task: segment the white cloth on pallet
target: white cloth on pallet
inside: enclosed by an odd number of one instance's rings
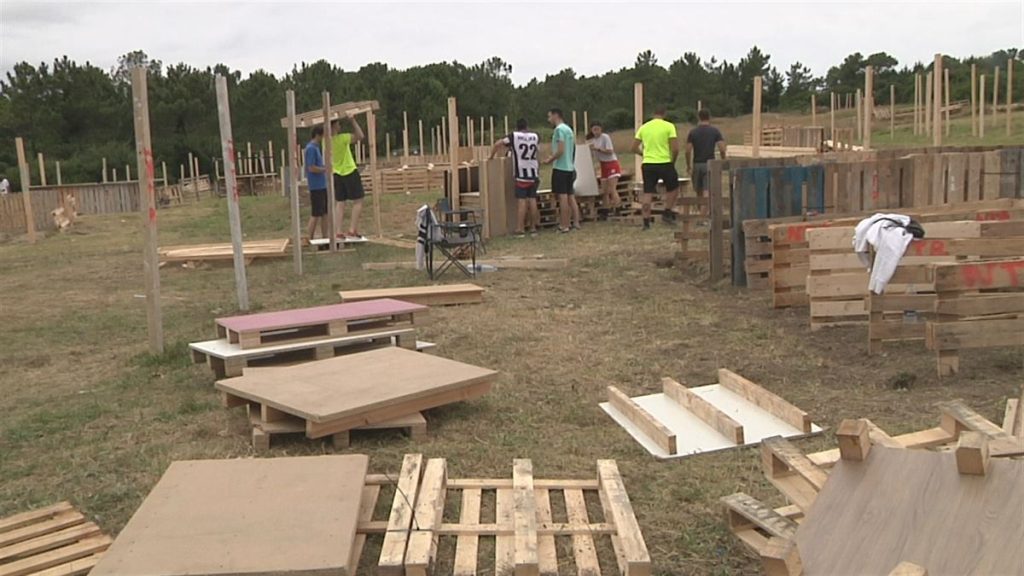
[[[895,272],[907,248],[913,239],[913,235],[904,228],[912,220],[908,216],[897,214],[876,214],[859,222],[855,229],[853,244],[854,250],[871,273],[868,288],[873,294],[882,294]],[[875,256],[872,262],[869,251],[869,246],[874,248]]]

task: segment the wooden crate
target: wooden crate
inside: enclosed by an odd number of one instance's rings
[[[109,547],[112,541],[110,537],[102,533],[98,525],[88,521],[67,502],[62,503],[0,519],[0,575],[25,575],[72,576],[88,574]]]
[[[354,558],[352,566],[365,566],[369,574],[450,574],[454,576],[474,576],[480,574],[558,574],[560,565],[574,563],[579,574],[620,574],[624,576],[650,576],[651,559],[615,461],[598,460],[596,478],[584,480],[546,480],[534,478],[532,461],[523,459],[513,460],[512,479],[449,479],[446,459],[425,459],[419,454],[406,454],[399,475],[367,475],[355,548],[357,556],[369,538],[381,539],[380,554],[375,563]],[[386,518],[377,518],[378,501],[391,497],[391,505]],[[600,556],[616,558],[617,569],[601,565]],[[480,562],[481,550],[494,550],[493,562]],[[445,518],[459,518],[455,523]]]
[[[1024,346],[1024,259],[1002,260],[966,263],[936,264],[929,271],[929,277],[934,283],[936,295],[934,320],[926,324],[925,338],[928,349],[936,352],[937,369],[939,377],[958,373],[960,351],[965,349],[1014,346]]]

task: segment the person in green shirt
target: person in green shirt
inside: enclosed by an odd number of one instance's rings
[[[559,232],[566,233],[581,228],[580,210],[574,195],[575,167],[575,134],[573,129],[565,124],[562,111],[558,108],[553,108],[548,111],[548,121],[554,128],[552,139],[552,153],[542,163],[553,165],[552,176],[552,191],[557,198],[559,209]]]
[[[335,229],[337,238],[363,239],[357,228],[362,209],[365,193],[361,178],[350,146],[363,140],[365,136],[358,122],[352,114],[348,112],[347,119],[351,126],[351,132],[342,131],[340,120],[332,122],[331,157],[335,202]],[[352,201],[351,222],[348,232],[343,232],[345,205],[346,201]]]
[[[634,153],[643,153],[642,169],[643,189],[641,201],[643,220],[643,229],[649,229],[654,220],[651,214],[653,195],[657,190],[658,183],[663,181],[666,192],[664,203],[663,221],[670,225],[675,223],[674,208],[680,187],[678,174],[675,166],[680,150],[675,125],[665,120],[666,110],[663,106],[655,109],[654,118],[643,124],[636,133],[633,145]]]

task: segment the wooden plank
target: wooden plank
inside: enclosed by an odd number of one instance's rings
[[[792,538],[796,534],[797,524],[792,520],[779,514],[775,510],[744,493],[737,493],[719,499],[726,508],[729,515],[730,528],[734,529],[749,526],[755,526],[765,531],[772,537]]]
[[[372,100],[366,101],[348,102],[331,106],[328,115],[331,121],[345,118],[349,114],[358,115],[381,109],[378,101]],[[318,109],[297,115],[295,121],[298,127],[309,128],[324,123],[324,113],[322,109]],[[281,118],[280,123],[281,128],[287,128],[289,123],[289,116]]]
[[[479,536],[475,533],[457,535],[456,548],[453,569],[453,576],[477,576],[477,565]],[[463,488],[460,515],[460,523],[472,527],[479,524],[481,503],[481,488]]]
[[[1018,420],[1022,418],[1020,406],[1020,400],[1016,398],[1008,398],[1006,404],[1002,426],[1002,428],[1007,434],[1016,435],[1017,424]]]
[[[601,488],[611,512],[611,519],[615,524],[623,561],[620,565],[620,573],[629,576],[649,576],[651,572],[651,560],[617,466],[615,460],[599,460],[597,464]]]
[[[538,535],[539,572],[543,576],[558,576],[558,562],[555,538],[551,535]],[[549,490],[535,487],[535,493],[537,516],[537,521],[541,524],[551,524],[553,520]]]
[[[76,543],[80,540],[100,534],[100,529],[94,524],[89,522],[73,526],[12,545],[0,548],[0,562],[44,552],[51,549]]]
[[[678,404],[695,415],[701,420],[713,428],[731,441],[738,445],[744,444],[743,426],[711,404],[688,389],[670,378],[663,378],[662,381],[664,394]]]
[[[527,459],[514,459],[513,464],[513,501],[514,507],[513,520],[515,532],[514,549],[514,572],[516,576],[536,576],[540,575],[537,527],[537,516],[536,503],[534,491],[532,462]]]
[[[86,521],[84,516],[69,507],[68,509],[51,516],[39,516],[37,520],[17,528],[0,533],[0,550],[13,545],[81,524]],[[30,512],[26,517],[33,517]]]
[[[379,485],[374,485],[368,484],[363,487],[359,513],[359,520],[360,524],[371,521],[375,510],[381,488]],[[367,537],[360,529],[357,533],[353,543],[351,559],[349,563],[349,574],[354,575],[358,573],[358,569]]]
[[[61,564],[52,567],[38,572],[33,573],[33,576],[84,576],[88,574],[102,557],[104,552],[100,551],[84,557]]]
[[[807,434],[811,433],[811,419],[807,413],[780,397],[749,380],[727,369],[718,369],[718,381],[720,385],[746,399],[766,411]]]
[[[0,576],[24,576],[37,573],[41,571],[107,550],[112,541],[108,536],[98,535],[78,542],[69,546],[65,546],[42,553],[17,560],[0,566]]]
[[[397,484],[397,491],[390,510],[387,529],[383,542],[377,568],[381,576],[399,576],[404,574],[404,563],[411,525],[414,517],[414,507],[418,499],[421,476],[424,465],[422,454],[406,454],[403,459],[403,463]]]
[[[514,574],[514,567],[515,539],[513,533],[506,535],[498,535],[495,539],[495,574]],[[499,526],[512,527],[514,520],[514,502],[512,489],[497,489],[496,494],[496,522]]]
[[[960,401],[954,400],[937,404],[941,414],[940,426],[956,439],[962,431],[974,431],[983,433],[993,438],[1008,438],[1010,435],[997,425],[982,416],[964,404]]]
[[[338,293],[343,302],[352,302],[388,298],[411,302],[427,306],[436,305],[453,305],[478,303],[482,302],[484,289],[474,284],[455,284],[449,285],[423,286],[342,291]]]
[[[499,269],[554,270],[563,270],[568,267],[569,260],[562,258],[498,258],[494,259],[477,260],[477,265],[493,266]],[[412,270],[416,269],[416,263],[411,261],[389,262],[363,263],[361,267],[365,270],[388,270],[407,269]]]
[[[303,275],[302,250],[302,227],[300,214],[298,185],[301,178],[299,163],[297,157],[298,146],[297,125],[295,107],[295,95],[294,90],[286,90],[286,115],[288,150],[288,163],[287,168],[289,176],[288,183],[288,189],[291,220],[294,270],[297,275]]]
[[[56,504],[35,510],[25,512],[4,518],[0,519],[0,534],[21,528],[27,525],[50,519],[60,514],[73,511],[72,505],[68,502],[61,502]]]
[[[978,316],[1024,312],[1024,293],[1008,293],[1004,294],[986,294],[972,295],[960,298],[948,299],[936,299],[933,295],[931,299],[934,303],[934,311],[939,315]]]
[[[439,536],[436,532],[442,521],[445,502],[447,473],[445,459],[432,458],[427,460],[415,505],[413,529],[409,535],[405,558],[405,576],[427,576],[432,570],[437,554]]]
[[[607,390],[609,403],[645,433],[648,437],[669,454],[676,454],[676,436],[670,430],[634,401],[614,386],[609,386]]]
[[[1024,259],[951,264],[936,264],[932,270],[936,292],[945,292],[984,289],[1009,288],[1018,288],[1024,285]]]
[[[572,547],[578,576],[600,576],[601,572],[594,544],[593,537],[586,533],[572,535]],[[580,526],[589,525],[589,517],[583,491],[574,489],[566,489],[564,494],[567,517],[570,524]]]
[[[248,287],[242,243],[242,236],[238,189],[236,179],[235,152],[232,131],[228,91],[226,78],[218,74],[215,79],[222,155],[224,161],[226,193],[233,258],[233,267],[235,280],[237,305],[240,310],[245,311],[249,309]]]
[[[827,478],[826,474],[794,446],[782,437],[771,437],[763,440],[761,445],[762,467],[768,480],[795,504],[805,511],[810,508]]]
[[[939,351],[978,348],[1024,346],[1024,316],[1016,318],[954,322],[928,322],[926,329],[926,344],[929,349]]]

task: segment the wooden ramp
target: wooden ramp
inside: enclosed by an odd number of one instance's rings
[[[351,576],[350,568],[368,462],[365,455],[322,455],[314,457],[180,461],[172,463],[92,572],[94,576],[134,575],[197,576],[261,574],[290,575],[328,574]]]
[[[354,302],[384,298],[389,298],[429,306],[439,306],[482,303],[484,289],[476,285],[467,283],[462,284],[390,288],[340,291],[339,295],[343,302]]]
[[[228,261],[233,260],[233,249],[230,243],[224,244],[209,244],[161,247],[158,252],[161,262],[195,262]],[[242,246],[244,258],[248,260],[259,258],[272,258],[285,257],[289,255],[288,247],[290,243],[290,239],[280,239],[276,240],[244,241]]]
[[[38,575],[53,576],[74,576],[87,574],[103,556],[110,545],[111,539],[102,533],[97,525],[88,521],[67,502],[62,503],[0,519],[0,574],[7,576]]]

